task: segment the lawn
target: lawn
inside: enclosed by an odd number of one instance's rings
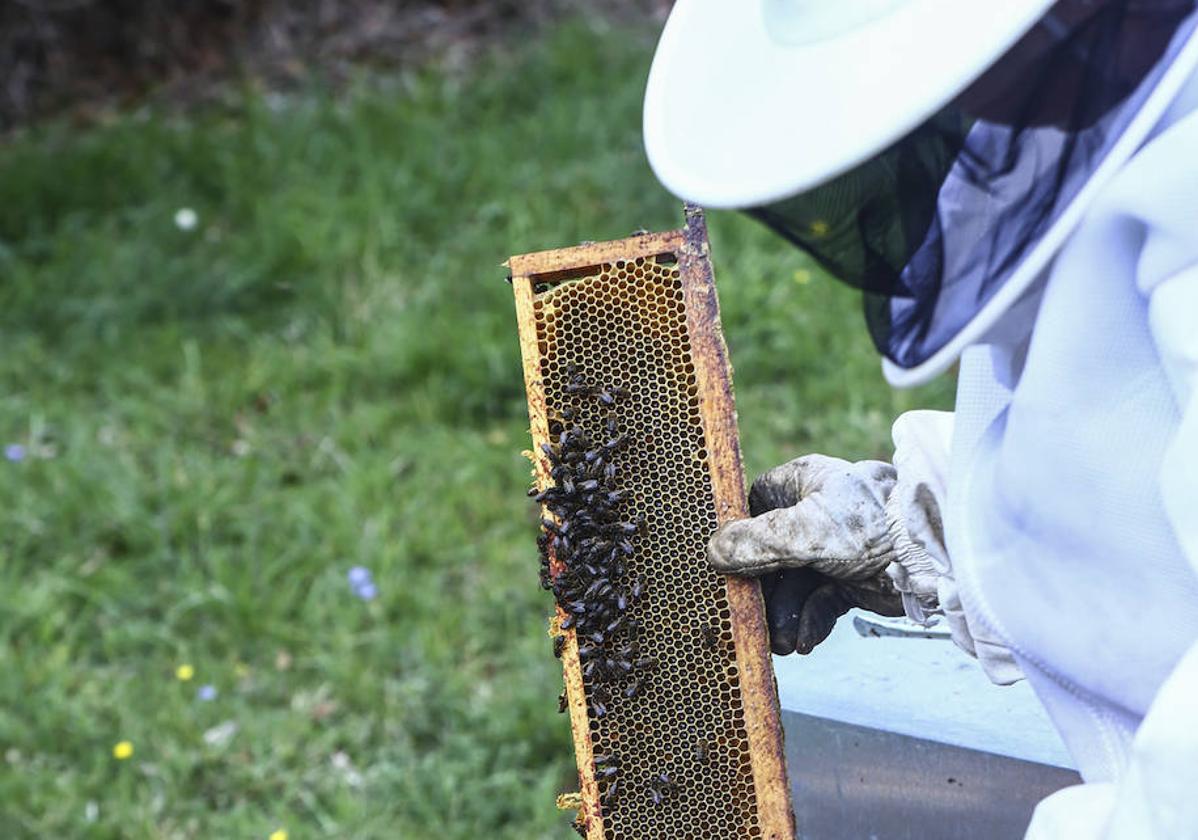
[[[0,495],[0,838],[281,838],[540,838],[573,836],[552,798],[573,785],[567,721],[555,713],[560,677],[544,628],[550,600],[538,590],[533,511],[525,498],[527,425],[511,295],[499,263],[513,253],[678,226],[680,207],[652,178],[639,143],[640,100],[654,33],[590,25],[562,26],[523,54],[501,49],[465,73],[424,72],[283,96],[246,89],[196,114],[136,110],[83,129],[62,120],[7,140],[0,157]],[[713,248],[750,472],[812,449],[852,457],[887,456],[890,419],[906,407],[947,404],[950,383],[899,394],[884,386],[855,298],[751,221],[731,213],[711,213]],[[352,588],[346,576],[355,565],[369,569],[376,592]]]

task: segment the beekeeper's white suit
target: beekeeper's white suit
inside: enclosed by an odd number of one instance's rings
[[[1198,837],[1198,493],[1198,79],[1196,75],[1154,135],[1107,185],[1049,270],[1031,338],[970,346],[962,355],[954,429],[942,453],[928,440],[924,457],[947,459],[945,532],[963,613],[984,665],[1009,652],[1048,709],[1088,784],[1056,794],[1040,805],[1030,836],[1047,837]],[[898,422],[898,445],[908,432],[913,447],[921,446],[918,417]]]
[[[897,384],[913,384],[960,358],[956,412],[911,412],[894,422],[894,468],[809,456],[770,472],[754,487],[763,515],[725,527],[712,541],[711,561],[726,571],[755,574],[801,568],[813,574],[806,604],[768,602],[805,624],[782,647],[804,651],[825,635],[835,617],[849,607],[899,604],[916,620],[944,614],[959,645],[974,655],[996,683],[1028,678],[1077,762],[1085,784],[1056,793],[1039,804],[1027,836],[1035,838],[1198,838],[1198,69],[1198,37],[1179,29],[1165,72],[1125,138],[1130,145],[1095,168],[1070,210],[1021,255],[1026,268],[1000,306],[986,308],[927,357],[907,366],[887,360],[886,373]],[[666,184],[685,197],[730,206],[758,205],[819,183],[818,172],[792,172],[792,182],[768,195],[769,142],[746,174],[723,162],[742,139],[719,136],[707,148],[680,152],[688,104],[670,67],[669,26],[646,95],[646,136],[651,159]],[[813,66],[835,63],[835,41],[861,21],[939,4],[882,0],[855,4],[859,20],[810,19],[830,37],[816,39]],[[975,15],[991,14],[1016,38],[1048,4],[1023,3],[989,12],[959,1]],[[765,2],[765,24],[793,31],[803,20],[803,3]],[[728,14],[708,11],[725,39],[742,35]],[[684,18],[673,34],[685,28],[693,50],[711,49]],[[894,23],[892,37],[910,37],[918,22]],[[697,16],[701,2],[680,3],[675,17]],[[952,216],[951,197],[940,191],[938,218]],[[668,92],[685,103],[673,111],[656,99]],[[846,162],[825,159],[822,166],[838,175]],[[779,50],[811,47],[796,36]],[[939,308],[962,305],[940,298]]]

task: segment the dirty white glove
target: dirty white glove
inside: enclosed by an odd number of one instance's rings
[[[971,654],[975,651],[962,611],[945,544],[939,501],[944,496],[952,415],[946,412],[921,411],[904,413],[895,423],[896,467],[877,461],[850,462],[821,455],[804,456],[767,472],[754,482],[749,496],[751,519],[729,523],[714,534],[708,549],[709,562],[721,573],[761,576],[774,653],[807,653],[828,635],[837,618],[855,606],[885,615],[904,615],[927,625],[934,615],[946,614],[956,642]]]
[[[893,466],[879,461],[850,462],[821,455],[807,455],[768,471],[753,483],[749,498],[751,519],[729,522],[714,534],[708,548],[708,560],[721,573],[763,576],[762,581],[773,651],[778,654],[807,653],[829,634],[837,618],[856,606],[886,615],[903,615],[902,601],[886,569],[897,557],[887,526],[884,505],[896,480]]]

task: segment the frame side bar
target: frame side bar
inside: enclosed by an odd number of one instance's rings
[[[594,775],[593,752],[576,634],[574,629],[562,630],[566,640],[561,657],[582,801],[579,816],[587,826],[587,840],[603,840],[604,832],[600,813],[598,785]],[[531,278],[514,274],[513,285],[517,315],[519,339],[528,404],[535,480],[539,491],[551,485],[549,465],[540,448],[542,443],[549,443],[547,408],[540,370],[540,358]],[[560,607],[555,607],[557,624],[566,616]]]
[[[697,383],[719,525],[748,515],[729,359],[722,333],[705,223],[701,209],[687,205],[684,241],[678,253],[680,273],[683,281],[688,331],[695,363]],[[726,577],[727,595],[732,614],[733,636],[739,670],[759,818],[764,840],[794,840],[796,830],[791,806],[776,685],[773,674],[761,591],[758,581]]]

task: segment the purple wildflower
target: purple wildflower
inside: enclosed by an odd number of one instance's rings
[[[367,601],[373,600],[377,596],[378,592],[374,583],[369,581],[353,588],[355,593],[360,599]]]
[[[11,462],[19,462],[25,459],[27,452],[24,445],[17,443],[12,443],[5,446],[4,453],[7,460]]]
[[[197,691],[197,699],[204,702],[208,702],[214,700],[218,694],[216,687],[210,684],[206,684],[199,687]]]

